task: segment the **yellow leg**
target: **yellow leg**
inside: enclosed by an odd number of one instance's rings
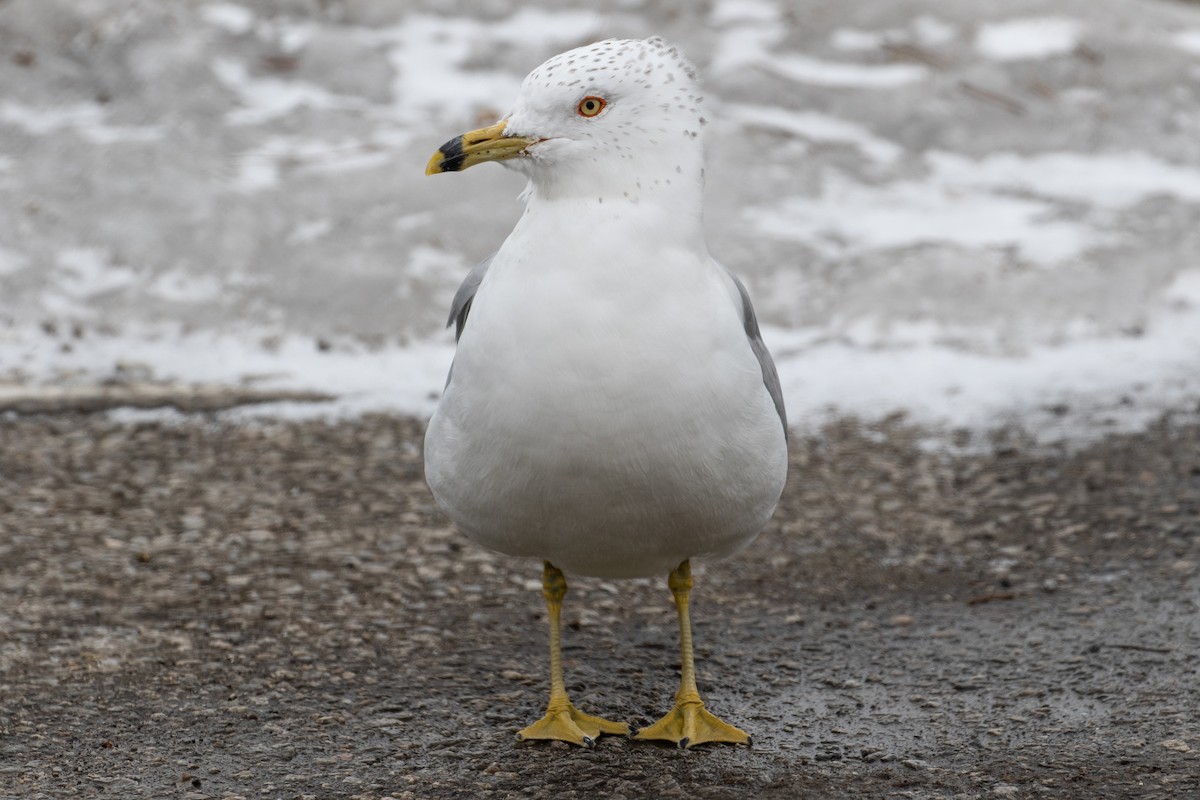
[[[549,617],[550,663],[551,690],[547,712],[540,720],[520,731],[518,735],[520,740],[539,739],[560,740],[587,747],[593,746],[596,738],[602,733],[628,735],[630,726],[581,713],[573,706],[566,692],[563,676],[560,637],[560,619],[562,600],[568,590],[564,574],[547,560],[543,575],[543,592],[547,605]]]
[[[681,749],[708,742],[750,744],[750,736],[743,731],[721,720],[706,710],[697,688],[695,678],[694,659],[689,609],[690,592],[692,585],[689,561],[684,561],[669,575],[668,582],[676,604],[680,627],[681,651],[681,683],[675,698],[675,707],[657,722],[636,732],[634,738],[646,740],[664,740],[676,743]]]

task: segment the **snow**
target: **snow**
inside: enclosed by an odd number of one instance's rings
[[[885,44],[889,38],[886,32],[841,28],[833,32],[830,39],[830,44],[836,49],[849,52],[876,50]]]
[[[813,243],[842,254],[903,247],[936,242],[976,248],[1013,247],[1025,259],[1044,266],[1078,258],[1087,250],[1110,242],[1103,214],[1081,221],[1062,218],[1055,201],[1085,202],[1101,210],[1120,211],[1153,196],[1166,195],[1190,202],[1200,202],[1200,170],[1170,163],[1138,151],[1091,155],[1058,152],[1023,156],[1011,153],[996,153],[979,160],[936,150],[925,155],[930,168],[927,178],[874,186],[857,183],[835,173],[826,176],[820,197],[791,196],[772,206],[756,206],[747,214],[753,224],[766,235]]]
[[[136,277],[134,272],[128,268],[112,264],[106,254],[94,248],[68,248],[60,252],[58,258],[61,277],[57,285],[70,296],[81,299],[88,299],[109,292],[126,288],[133,284]]]
[[[856,414],[870,420],[900,411],[912,421],[935,429],[985,429],[1007,419],[1019,418],[1031,432],[1049,437],[1085,438],[1101,430],[1132,430],[1200,393],[1200,370],[1195,369],[1200,341],[1200,273],[1187,272],[1164,293],[1158,315],[1140,335],[1080,337],[1059,344],[1034,347],[1018,355],[980,354],[953,345],[954,331],[933,325],[913,325],[878,331],[867,325],[850,328],[831,340],[826,329],[764,327],[764,337],[776,357],[790,419],[797,430],[811,433],[839,415]],[[187,332],[162,326],[129,330],[121,337],[99,336],[73,340],[71,351],[63,353],[52,340],[31,348],[36,336],[22,336],[18,353],[11,340],[0,339],[0,361],[42,382],[135,366],[160,378],[189,383],[253,384],[261,388],[316,390],[337,396],[333,404],[267,404],[241,413],[253,416],[344,417],[375,411],[432,414],[454,352],[449,331],[403,346],[368,349],[344,343],[324,352],[309,339],[246,326],[235,333]],[[1086,413],[1065,419],[1046,409],[1064,405],[1082,408]]]
[[[1041,59],[1072,52],[1079,44],[1084,27],[1080,21],[1062,17],[1030,17],[1013,19],[982,25],[978,31],[975,42],[976,48],[984,57],[1004,61]]]
[[[935,47],[948,44],[958,36],[957,28],[933,16],[924,15],[913,19],[908,28],[895,28],[884,30],[865,30],[854,28],[838,28],[830,35],[830,44],[835,49],[847,52],[857,52],[877,50],[889,43],[912,42],[928,47]]]
[[[333,141],[298,137],[276,136],[265,139],[259,147],[239,154],[236,160],[236,172],[229,179],[229,185],[242,193],[252,193],[277,188],[289,179],[315,175],[325,175],[374,169],[394,161],[397,153],[409,140],[408,134],[373,134],[364,138],[347,138]]]
[[[958,37],[957,27],[934,16],[928,15],[922,15],[913,20],[911,27],[918,43],[930,47],[948,44]]]
[[[1087,203],[1115,210],[1123,209],[1156,195],[1169,195],[1185,201],[1200,202],[1200,168],[1170,163],[1143,152],[1128,151],[1116,153],[1090,154],[1055,152],[1023,156],[1011,153],[995,153],[975,162],[949,153],[934,152],[927,156],[934,168],[935,179],[956,185],[1027,192],[1040,196]]]
[[[725,31],[718,41],[711,65],[714,74],[725,74],[749,68],[770,73],[801,84],[834,88],[881,89],[893,88],[913,83],[928,77],[929,71],[925,66],[913,64],[868,64],[845,61],[832,61],[789,52],[779,52],[773,48],[783,40],[786,28],[778,23],[776,11],[767,11],[768,5],[751,4],[739,13],[724,11],[725,5],[718,5],[714,11],[725,24]]]
[[[1177,310],[1191,310],[1195,312],[1200,312],[1200,267],[1196,270],[1179,273],[1163,293],[1164,297],[1168,302],[1179,305]]]
[[[220,296],[222,289],[221,282],[211,275],[196,276],[180,271],[175,271],[160,274],[147,287],[148,292],[159,299],[175,303],[193,303],[200,304],[212,302]]]
[[[1125,0],[1089,0],[1087,17],[1018,15],[1005,4],[831,4],[819,14],[797,17],[782,0],[718,0],[694,20],[647,1],[539,9],[504,0],[488,3],[486,17],[444,3],[403,9],[371,0],[313,12],[306,3],[269,4],[206,0],[172,6],[93,0],[52,4],[56,30],[87,29],[95,39],[54,42],[35,30],[40,9],[12,19],[16,36],[39,42],[38,69],[0,63],[7,91],[0,98],[0,209],[0,282],[0,380],[37,388],[120,379],[122,365],[141,364],[152,380],[256,385],[334,393],[334,404],[279,404],[230,414],[286,416],[431,411],[453,356],[453,336],[441,328],[453,290],[469,268],[495,249],[520,213],[520,180],[496,167],[426,179],[423,164],[443,140],[504,114],[527,70],[555,52],[599,38],[662,32],[681,46],[702,71],[709,107],[708,223],[712,252],[744,276],[777,359],[791,417],[806,432],[844,413],[872,419],[898,410],[920,425],[985,430],[1011,421],[1052,438],[1136,427],[1164,410],[1196,408],[1200,388],[1200,160],[1192,131],[1200,109],[1180,77],[1200,70],[1200,31],[1193,13],[1169,4],[1142,4],[1133,28]],[[1026,113],[1010,115],[963,94],[964,80],[1020,98]],[[1103,61],[1038,64],[1093,40],[1104,45]],[[940,67],[901,60],[888,44],[927,48]],[[295,70],[269,70],[260,56],[283,52],[295,59]],[[1052,101],[1030,92],[1031,68],[1056,94]]]
[[[1052,207],[1041,201],[981,192],[963,192],[941,181],[902,181],[882,186],[863,185],[833,174],[826,176],[822,196],[815,198],[793,196],[774,206],[758,206],[746,213],[753,225],[766,235],[812,243],[840,255],[851,255],[870,250],[894,249],[934,242],[969,247],[1014,247],[1023,258],[1045,265],[1075,258],[1098,240],[1088,229],[1079,223],[1051,218]]]
[[[1172,41],[1178,47],[1188,52],[1196,55],[1200,55],[1200,29],[1184,31],[1175,34]]]
[[[407,262],[404,279],[397,287],[397,296],[404,298],[415,296],[414,288],[423,283],[427,284],[440,282],[443,276],[463,274],[473,265],[467,264],[460,255],[438,247],[428,246],[420,246],[413,249]]]
[[[400,26],[364,35],[390,41],[389,60],[396,72],[393,89],[397,104],[404,107],[406,113],[418,112],[436,120],[468,119],[482,111],[489,111],[498,117],[516,92],[524,75],[506,71],[471,68],[466,65],[484,42],[551,50],[573,44],[591,37],[603,28],[602,17],[591,11],[537,11],[522,9],[498,24],[466,19],[416,14],[408,16]]]
[[[101,105],[93,103],[84,103],[53,107],[34,107],[11,101],[4,101],[0,106],[0,122],[15,126],[34,136],[41,136],[62,131],[71,131],[97,144],[111,144],[121,142],[139,142],[154,141],[162,138],[162,130],[155,126],[111,126],[104,122],[107,112]]]
[[[733,24],[743,23],[778,24],[781,17],[781,10],[777,4],[768,0],[718,0],[713,6],[709,16],[709,24],[715,27],[727,26]]]
[[[255,23],[255,17],[252,11],[244,6],[228,3],[213,3],[202,6],[198,11],[202,19],[211,25],[221,28],[234,35],[244,35],[252,29]]]
[[[282,334],[271,328],[247,325],[227,332],[191,332],[174,325],[132,325],[119,336],[96,335],[74,340],[66,351],[53,340],[24,332],[18,337],[0,340],[0,362],[40,383],[62,382],[66,376],[75,381],[99,374],[108,376],[133,368],[169,382],[253,385],[264,388],[326,391],[339,397],[335,404],[288,405],[292,416],[349,416],[376,410],[430,415],[443,386],[453,354],[453,337],[446,333],[402,347],[367,349],[347,343],[325,352],[307,337]],[[266,414],[278,410],[268,406]]]
[[[1015,413],[1038,421],[1033,411],[1061,404],[1095,405],[1095,397],[1110,397],[1110,408],[1093,409],[1086,422],[1106,416],[1126,430],[1173,406],[1181,405],[1200,390],[1200,370],[1196,370],[1200,337],[1200,272],[1188,273],[1163,293],[1163,300],[1178,303],[1186,295],[1189,304],[1173,307],[1164,302],[1147,328],[1135,335],[1103,336],[1081,335],[1057,344],[1038,345],[1013,355],[976,353],[953,345],[955,330],[937,325],[897,326],[889,330],[852,330],[836,340],[793,349],[792,342],[828,337],[826,331],[769,329],[766,340],[776,353],[789,406],[796,419],[823,423],[831,414],[856,413],[872,419],[898,411],[925,425],[979,429]],[[1042,425],[1062,425],[1058,419],[1042,419]],[[1133,408],[1118,408],[1134,397]]]
[[[81,104],[44,108],[36,108],[8,100],[0,104],[0,122],[14,125],[33,135],[43,135],[65,129],[98,125],[105,114],[102,107],[96,104]]]
[[[291,232],[288,237],[289,243],[302,245],[316,241],[324,237],[332,231],[334,226],[333,220],[326,218],[299,223]]]
[[[29,266],[30,259],[16,251],[0,245],[0,276],[4,276],[11,275]]]
[[[252,77],[244,65],[230,58],[216,58],[212,65],[213,72],[224,85],[238,95],[240,102],[244,107],[230,111],[226,116],[231,125],[254,125],[266,123],[303,108],[320,110],[360,108],[363,104],[357,98],[337,96],[317,86],[299,81],[279,78]]]
[[[724,107],[723,112],[726,117],[749,127],[761,127],[778,130],[818,142],[844,143],[858,148],[864,155],[878,162],[889,163],[896,161],[903,152],[901,147],[895,143],[874,135],[863,126],[819,112],[810,111],[796,112],[773,106],[756,106],[736,104]]]
[[[828,419],[832,411],[857,414],[869,419],[900,411],[917,423],[943,428],[984,429],[1006,419],[1018,419],[1033,433],[1048,437],[1086,438],[1100,430],[1133,430],[1149,422],[1164,410],[1184,405],[1200,391],[1200,312],[1200,272],[1192,272],[1165,293],[1164,301],[1186,294],[1192,304],[1175,308],[1165,301],[1158,309],[1153,322],[1139,335],[1080,337],[1060,344],[1038,346],[1013,356],[975,354],[938,341],[942,330],[920,326],[908,333],[903,328],[830,342],[813,341],[821,332],[767,330],[764,337],[777,356],[790,419],[809,425]],[[1047,410],[1057,406],[1082,407],[1085,413],[1066,420]]]
[[[799,55],[777,55],[769,60],[759,62],[758,66],[781,77],[804,84],[828,87],[870,89],[882,89],[895,88],[919,81],[928,77],[929,71],[925,66],[910,64],[861,64],[823,60]]]

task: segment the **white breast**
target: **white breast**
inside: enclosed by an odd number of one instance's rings
[[[784,434],[721,268],[704,253],[669,245],[647,252],[636,229],[623,226],[619,209],[603,227],[603,240],[567,220],[557,220],[552,238],[540,225],[523,220],[496,257],[477,294],[457,351],[451,380],[427,431],[426,477],[440,504],[468,536],[487,547],[509,554],[542,558],[575,573],[612,577],[662,575],[690,556],[723,555],[751,541],[769,518],[783,488],[787,460]]]

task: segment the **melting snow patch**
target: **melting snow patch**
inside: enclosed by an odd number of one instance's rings
[[[546,11],[541,9],[523,8],[511,16],[497,23],[482,26],[487,33],[500,41],[536,49],[546,49],[564,42],[577,41],[592,36],[603,27],[603,18],[595,12],[584,10],[566,10]]]
[[[209,24],[223,29],[234,35],[243,35],[251,30],[255,23],[255,17],[252,11],[244,6],[228,3],[213,3],[202,6],[199,12],[202,19]]]
[[[725,116],[746,125],[776,129],[814,141],[845,143],[856,147],[873,160],[883,163],[892,163],[903,153],[903,149],[895,143],[877,136],[861,125],[818,112],[805,111],[799,112],[771,106],[731,105],[724,108]]]
[[[758,66],[781,77],[801,83],[829,87],[876,89],[894,88],[919,81],[928,76],[929,70],[924,66],[908,64],[869,65],[827,61],[796,55],[778,55],[758,62]]]
[[[977,50],[986,57],[1002,61],[1045,58],[1071,52],[1078,46],[1083,27],[1081,21],[1060,17],[1032,17],[985,24],[980,27],[975,42]]]
[[[726,13],[718,6],[726,25],[711,61],[710,70],[715,75],[749,67],[759,69],[793,81],[816,86],[870,89],[894,88],[924,79],[930,73],[925,66],[910,64],[861,64],[823,60],[796,54],[778,54],[770,49],[782,40],[786,28],[764,13]]]
[[[310,337],[280,334],[270,329],[253,327],[186,333],[176,326],[142,324],[128,327],[121,335],[89,335],[73,340],[70,351],[62,351],[57,340],[34,328],[19,331],[11,338],[0,339],[0,362],[17,368],[34,385],[63,385],[64,377],[73,383],[101,382],[121,371],[121,365],[135,365],[154,380],[187,384],[253,385],[260,389],[324,391],[340,398],[334,404],[276,404],[254,408],[246,414],[297,417],[356,414],[371,411],[394,411],[422,415],[430,414],[443,387],[453,354],[452,335],[447,331],[427,341],[370,350],[348,346],[321,352]]]
[[[933,342],[898,347],[889,345],[906,337],[894,330],[879,333],[887,347],[872,346],[868,341],[829,341],[802,330],[764,329],[764,338],[775,354],[791,420],[814,426],[833,415],[855,414],[871,420],[899,410],[908,413],[913,421],[936,427],[986,429],[1013,417],[1043,439],[1084,439],[1115,430],[1136,430],[1167,410],[1193,403],[1200,392],[1200,373],[1195,369],[1196,353],[1200,351],[1200,316],[1192,309],[1172,309],[1166,304],[1154,314],[1142,335],[1083,338],[1059,344],[1035,346],[1019,356],[985,355]],[[1063,403],[1076,413],[1067,419],[1039,410]]]
[[[27,267],[29,263],[29,259],[22,254],[0,245],[0,276],[10,275],[19,271]]]
[[[58,263],[66,274],[56,284],[74,298],[83,299],[125,288],[134,283],[136,276],[132,269],[111,265],[102,251],[92,248],[69,248],[59,252]]]
[[[1076,223],[1046,219],[1053,210],[1049,204],[1035,200],[1000,196],[982,192],[966,193],[932,182],[897,182],[878,187],[855,183],[835,174],[828,175],[820,198],[792,197],[775,206],[754,208],[749,212],[761,231],[777,237],[810,242],[824,251],[842,255],[931,243],[945,243],[971,247],[1015,247],[1024,258],[1049,265],[1077,255],[1093,243],[1090,229]]]
[[[319,160],[298,166],[296,171],[298,175],[328,174],[367,170],[383,166],[396,158],[395,154],[387,152],[375,151],[361,151],[355,152],[334,152]]]
[[[1177,33],[1173,38],[1173,41],[1176,46],[1188,52],[1196,55],[1200,55],[1200,29]]]
[[[1144,153],[1134,152],[1112,153],[1095,155],[1064,152],[1022,156],[1010,153],[992,154],[977,162],[948,153],[931,152],[927,157],[933,167],[936,180],[961,186],[973,186],[1029,192],[1041,196],[1085,203],[1111,209],[1126,208],[1155,195],[1170,195],[1186,201],[1200,201],[1200,169],[1173,164]]]
[[[212,70],[221,83],[238,95],[243,108],[227,112],[226,119],[230,124],[239,125],[260,124],[286,115],[300,108],[309,108],[318,110],[335,109],[354,109],[363,107],[365,103],[357,98],[335,95],[318,86],[295,80],[251,77],[247,69],[241,64],[231,59],[218,57],[213,61]]]
[[[958,34],[957,28],[935,17],[926,15],[918,17],[913,21],[911,26],[917,41],[921,44],[929,46],[942,45],[954,40]]]
[[[1190,202],[1200,202],[1200,170],[1177,166],[1140,152],[1105,154],[1051,153],[1028,156],[998,153],[977,161],[955,154],[933,152],[926,156],[931,169],[928,179],[871,186],[855,183],[835,173],[829,173],[820,198],[792,197],[775,206],[757,207],[750,212],[759,229],[770,235],[810,242],[830,252],[849,253],[937,242],[979,247],[1012,246],[1029,261],[1042,264],[1058,263],[1106,242],[1107,234],[1088,223],[1057,219],[1058,202],[1069,201],[1107,210],[1123,210],[1155,195],[1166,195]]]
[[[278,161],[268,153],[261,150],[242,154],[237,158],[237,173],[232,179],[230,184],[232,188],[238,191],[249,193],[270,189],[280,184],[280,175],[281,171]]]
[[[870,31],[848,28],[841,28],[834,31],[830,38],[830,43],[833,48],[849,52],[877,50],[890,42],[903,42],[910,41],[927,46],[938,46],[952,41],[957,35],[956,28],[934,17],[922,16],[913,20],[908,29],[899,28],[880,31]]]
[[[98,104],[86,103],[41,108],[28,106],[10,101],[0,102],[0,121],[17,127],[34,136],[41,136],[61,131],[73,131],[94,143],[104,145],[125,142],[140,142],[159,140],[162,135],[161,129],[154,127],[120,127],[105,124],[106,110]]]
[[[327,218],[324,218],[301,223],[295,226],[287,238],[288,244],[308,244],[323,238],[333,230],[334,226],[333,221]]]
[[[866,31],[855,29],[842,28],[836,30],[831,34],[830,43],[835,49],[852,52],[876,50],[886,43],[888,39],[888,34],[880,31]]]
[[[522,77],[507,71],[474,69],[467,66],[482,48],[500,43],[542,53],[565,43],[576,44],[597,34],[603,27],[603,17],[592,11],[552,11],[525,9],[500,22],[483,22],[470,19],[418,14],[409,15],[402,25],[365,34],[368,38],[390,42],[389,59],[396,72],[393,88],[395,102],[410,119],[414,111],[421,112],[436,121],[472,119],[482,111],[499,116],[518,91]]]
[[[455,285],[465,270],[466,265],[461,254],[450,252],[440,248],[427,245],[418,245],[407,255],[404,279],[397,287],[397,295],[406,298],[413,294],[413,287],[421,285],[446,285],[447,290]]]
[[[234,190],[249,193],[275,188],[283,182],[285,164],[289,175],[297,176],[314,175],[366,170],[383,165],[396,158],[409,134],[374,133],[367,139],[349,139],[334,141],[283,136],[276,136],[265,140],[259,147],[238,155],[237,172],[229,183]]]
[[[178,303],[197,303],[214,301],[220,297],[222,290],[222,283],[213,275],[191,275],[181,272],[170,272],[158,276],[147,288],[148,293],[163,300]]]
[[[740,24],[749,22],[774,24],[779,23],[781,15],[779,7],[769,0],[719,0],[714,5],[709,16],[709,24],[718,27],[733,24]]]
[[[1099,432],[1136,429],[1169,408],[1179,408],[1200,394],[1200,374],[1195,369],[1195,354],[1200,351],[1200,314],[1168,301],[1181,295],[1200,299],[1200,273],[1192,273],[1169,290],[1141,336],[1082,337],[1059,344],[1035,346],[1016,356],[984,354],[946,344],[936,322],[874,330],[863,324],[834,339],[828,330],[764,328],[764,335],[776,358],[790,417],[799,430],[816,430],[828,419],[852,413],[870,421],[903,410],[916,423],[946,430],[959,426],[981,431],[1014,418],[1044,439],[1085,439]],[[141,325],[117,335],[89,335],[73,340],[69,351],[34,327],[0,338],[0,363],[10,364],[35,386],[102,381],[132,363],[156,381],[254,386],[263,389],[327,392],[339,398],[332,404],[276,404],[239,411],[234,415],[283,417],[344,416],[377,411],[430,415],[443,386],[454,351],[450,332],[402,346],[367,349],[343,344],[322,352],[311,339],[258,328],[186,333],[174,327]],[[1068,419],[1040,410],[1056,404],[1070,404],[1073,413]]]
[[[1200,311],[1200,270],[1190,270],[1179,273],[1171,284],[1164,290],[1164,297],[1170,302],[1182,305],[1196,311]]]
[[[97,104],[79,104],[37,108],[10,101],[0,102],[0,121],[14,125],[33,135],[43,135],[66,129],[99,124],[103,120],[104,110]]]

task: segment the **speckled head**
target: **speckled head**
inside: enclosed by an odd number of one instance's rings
[[[606,40],[554,56],[527,75],[511,112],[495,126],[448,141],[430,163],[429,173],[462,169],[487,160],[498,160],[529,175],[536,187],[581,185],[591,187],[599,184],[612,190],[636,184],[640,190],[655,181],[689,183],[701,180],[703,155],[700,132],[705,123],[695,69],[678,50],[658,37],[641,40]]]

